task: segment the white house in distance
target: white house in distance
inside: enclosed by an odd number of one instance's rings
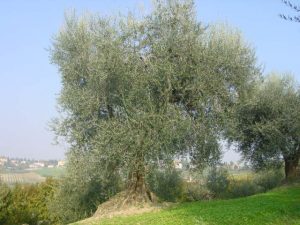
[[[65,165],[65,160],[62,160],[58,161],[57,167],[64,167]]]
[[[40,168],[45,167],[45,164],[42,162],[35,162],[31,164],[30,163],[29,168]]]
[[[3,165],[8,162],[8,158],[4,157],[0,157],[0,165]]]
[[[19,165],[19,161],[14,159],[9,161],[14,165],[17,166]]]

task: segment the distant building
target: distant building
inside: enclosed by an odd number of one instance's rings
[[[0,161],[3,162],[7,162],[8,160],[8,158],[4,157],[0,157]]]
[[[50,168],[54,168],[55,166],[51,164],[46,167]]]
[[[62,160],[58,161],[57,167],[64,167],[65,165],[65,160]]]
[[[12,160],[10,161],[13,165],[18,166],[19,162],[18,160]]]
[[[8,158],[4,157],[0,157],[0,164],[2,164],[3,166],[3,164],[8,162]]]
[[[45,164],[41,162],[35,162],[31,164],[30,163],[29,168],[40,168],[45,167]]]

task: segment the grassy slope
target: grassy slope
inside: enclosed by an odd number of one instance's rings
[[[149,225],[158,224],[167,225],[180,224],[184,225],[193,224],[210,224],[231,225],[238,224],[253,225],[274,224],[283,225],[300,224],[300,185],[287,187],[282,187],[266,193],[239,199],[211,201],[205,202],[184,203],[172,208],[158,212],[148,213],[125,217],[117,217],[110,219],[95,220],[94,222],[89,221],[88,223],[82,222],[74,223],[77,225],[85,224],[104,225],[114,224],[119,225],[141,224]]]

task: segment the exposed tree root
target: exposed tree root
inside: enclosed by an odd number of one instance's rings
[[[129,215],[139,213],[147,212],[157,210],[170,205],[170,203],[158,203],[158,199],[154,193],[150,192],[146,186],[143,173],[139,171],[136,172],[131,174],[130,181],[126,190],[117,194],[107,201],[100,205],[94,215],[94,217],[111,217],[117,215]]]
[[[158,204],[157,197],[152,193],[148,191],[142,191],[144,192],[137,191],[133,189],[129,189],[129,190],[121,192],[117,194],[107,201],[100,205],[94,215],[94,217],[109,217],[117,215],[126,215],[149,211],[157,210],[163,206],[166,206],[166,204]]]

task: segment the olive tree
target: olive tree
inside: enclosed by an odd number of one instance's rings
[[[264,82],[257,86],[256,90],[252,98],[249,98],[242,104],[238,108],[236,116],[237,123],[236,132],[232,140],[237,143],[237,149],[246,159],[250,160],[256,169],[260,169],[268,167],[279,166],[284,162],[286,178],[291,178],[296,176],[296,169],[298,165],[300,156],[300,93],[295,81],[289,76],[281,76],[274,74],[266,78]]]
[[[206,28],[196,20],[193,1],[169,1],[157,0],[154,4],[154,9],[150,14],[138,19],[131,14],[125,17],[114,18],[86,15],[81,17],[71,14],[66,19],[64,25],[54,39],[51,51],[52,62],[57,65],[61,74],[62,86],[59,102],[62,117],[56,120],[55,130],[59,136],[65,137],[70,146],[70,151],[76,152],[77,157],[90,157],[86,168],[96,168],[104,172],[118,171],[127,177],[126,201],[134,200],[151,201],[152,198],[144,181],[145,174],[153,167],[171,164],[175,156],[189,156],[193,164],[200,168],[214,162],[220,158],[221,152],[218,141],[235,104],[246,95],[260,75],[260,69],[256,64],[255,54],[238,32],[225,26],[213,26]]]

